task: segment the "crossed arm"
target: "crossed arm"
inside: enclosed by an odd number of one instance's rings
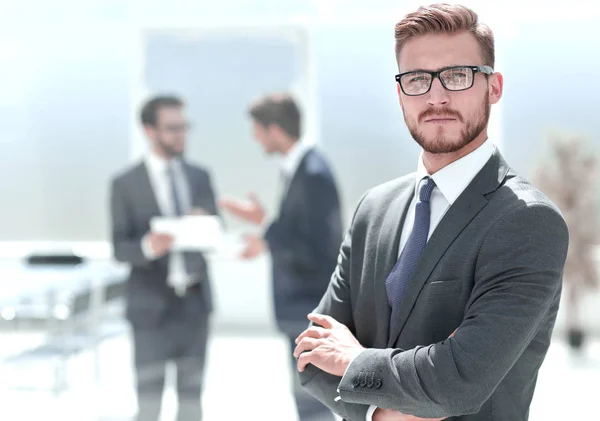
[[[568,232],[565,223],[558,213],[545,204],[522,206],[505,215],[489,231],[480,250],[475,271],[475,284],[465,316],[454,337],[441,342],[408,350],[390,349],[364,349],[359,353],[352,334],[354,327],[350,300],[349,263],[351,256],[351,230],[343,242],[336,270],[316,312],[335,320],[316,329],[312,326],[301,336],[297,350],[302,383],[308,391],[348,421],[364,421],[370,405],[424,418],[441,418],[477,413],[532,340],[547,315],[560,287],[568,240]],[[351,381],[361,372],[379,372],[383,382],[381,388],[355,389]],[[338,327],[334,322],[347,326],[348,335],[332,333]]]

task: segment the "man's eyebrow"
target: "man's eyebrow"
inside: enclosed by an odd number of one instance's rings
[[[419,72],[438,72],[445,69],[456,67],[471,67],[468,65],[460,64],[456,64],[454,65],[448,65],[440,67],[434,70],[420,68],[405,70],[400,71],[400,73]]]

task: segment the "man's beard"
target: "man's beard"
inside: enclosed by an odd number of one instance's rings
[[[428,140],[423,133],[418,130],[418,122],[422,121],[426,118],[438,115],[456,118],[459,122],[464,123],[464,119],[459,112],[446,107],[437,109],[430,109],[420,114],[416,122],[409,122],[404,115],[405,121],[410,132],[415,141],[422,147],[424,151],[433,154],[441,154],[457,152],[475,140],[487,126],[489,120],[491,107],[489,101],[484,97],[483,111],[477,114],[476,118],[467,122],[458,139],[449,140],[444,136],[442,127],[439,127],[437,136],[432,140]]]
[[[159,139],[161,138],[157,139],[157,143],[164,153],[166,155],[170,158],[178,158],[182,156],[183,156],[183,151],[178,150],[177,148],[170,145],[165,142],[161,139]]]

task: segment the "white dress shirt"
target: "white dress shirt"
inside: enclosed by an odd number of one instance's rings
[[[469,154],[441,169],[433,175],[429,175],[420,156],[415,179],[415,193],[402,229],[399,247],[399,256],[406,244],[414,223],[416,199],[418,195],[418,188],[422,179],[428,176],[432,178],[436,185],[433,190],[430,199],[430,227],[428,239],[430,238],[438,224],[447,211],[463,192],[491,157],[495,150],[494,144],[487,140],[480,147]]]
[[[191,196],[188,183],[183,166],[178,159],[173,159],[169,161],[153,153],[149,153],[145,158],[145,162],[151,184],[159,209],[163,216],[171,217],[175,216],[175,211],[174,200],[171,193],[171,186],[168,172],[170,164],[172,166],[175,183],[183,214],[187,214],[191,209]],[[179,293],[184,293],[191,280],[189,274],[186,274],[183,254],[179,252],[171,252],[169,258],[169,270],[167,280],[168,284],[172,287]],[[142,252],[147,259],[152,260],[159,258],[152,250],[149,242],[146,236],[142,240]]]
[[[492,156],[495,150],[495,146],[490,140],[486,140],[481,146],[469,154],[439,170],[434,175],[429,175],[423,163],[421,154],[418,163],[415,180],[415,194],[409,208],[401,233],[399,247],[399,257],[407,242],[414,223],[416,199],[418,195],[418,187],[422,178],[429,176],[434,180],[435,184],[430,200],[430,228],[428,237],[429,239],[442,218]],[[366,417],[366,421],[372,421],[373,414],[377,407],[370,406]],[[386,280],[377,280],[383,282]]]

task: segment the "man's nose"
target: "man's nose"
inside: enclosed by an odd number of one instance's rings
[[[427,101],[429,105],[434,106],[447,105],[449,101],[449,92],[442,84],[439,78],[433,78],[432,85],[427,95]]]

